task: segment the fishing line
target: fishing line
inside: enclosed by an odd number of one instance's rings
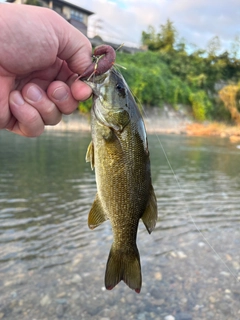
[[[190,220],[195,228],[197,230],[209,247],[220,261],[223,265],[229,272],[236,281],[239,282],[240,278],[235,274],[233,272],[225,262],[218,252],[213,247],[200,229],[195,222],[193,217],[190,212],[183,190],[178,177],[175,172],[172,166],[165,150],[159,136],[155,133],[154,135],[155,135],[159,143],[165,158],[172,174],[176,182],[182,198],[188,217],[189,215]],[[140,111],[142,111],[144,115],[145,119],[148,119],[145,109],[137,97],[133,95],[138,103],[140,107]]]
[[[194,220],[193,216],[191,214],[188,206],[186,200],[183,190],[178,177],[175,172],[170,162],[166,152],[161,141],[159,136],[155,133],[155,135],[158,141],[163,152],[165,158],[172,174],[176,182],[186,209],[188,215],[193,225],[199,233],[210,248],[214,253],[220,260],[221,262],[237,282],[240,280],[237,275],[232,272],[232,271],[224,261],[220,255],[209,242],[202,232],[199,228]],[[141,106],[141,108],[143,111],[144,115],[146,119],[148,118],[145,111],[143,106]]]

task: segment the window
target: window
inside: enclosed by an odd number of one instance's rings
[[[71,18],[75,20],[83,22],[84,18],[84,17],[83,13],[80,12],[76,10],[71,10]]]

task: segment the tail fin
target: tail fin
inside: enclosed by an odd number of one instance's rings
[[[106,289],[111,290],[122,280],[132,289],[139,293],[140,293],[142,280],[141,274],[141,270],[140,259],[138,250],[136,246],[132,249],[124,251],[114,248],[114,244],[113,244],[110,251],[106,268],[105,279],[105,285]]]

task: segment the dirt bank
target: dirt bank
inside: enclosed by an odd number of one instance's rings
[[[146,127],[148,133],[177,134],[186,134],[192,136],[218,136],[222,138],[228,138],[232,143],[236,143],[240,142],[240,127],[227,125],[222,123],[213,122],[205,123],[197,123],[190,120],[184,115],[169,108],[165,108],[161,109],[157,108],[152,108],[154,109],[144,111],[144,119]],[[90,131],[90,115],[84,115],[77,112],[69,116],[63,116],[62,121],[58,125],[54,126],[47,126],[47,130],[64,131],[74,132],[75,131]]]
[[[229,139],[232,143],[236,143],[240,142],[240,127],[234,126],[230,126],[222,123],[218,123],[214,122],[215,123],[208,123],[204,124],[196,123],[187,124],[185,128],[185,133],[192,136],[218,136],[224,138],[229,138]]]
[[[186,125],[190,123],[186,116],[180,112],[176,112],[173,108],[166,106],[163,108],[150,108],[152,109],[144,108],[143,115],[146,127],[148,133],[158,133],[175,134],[179,134],[186,133]],[[90,114],[80,114],[78,111],[69,116],[63,116],[62,121],[58,125],[54,126],[47,126],[47,130],[66,131],[90,131]]]

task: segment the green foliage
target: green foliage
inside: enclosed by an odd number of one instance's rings
[[[140,103],[140,104],[150,106],[157,106],[162,107],[164,103],[171,104],[176,110],[179,104],[190,105],[194,105],[193,115],[199,120],[204,119],[210,116],[211,103],[206,94],[202,96],[201,86],[200,82],[203,82],[204,78],[201,74],[201,76],[183,81],[179,75],[175,75],[167,63],[163,61],[162,54],[163,53],[147,51],[145,52],[139,52],[132,55],[125,53],[117,52],[117,64],[126,68],[127,69],[119,68],[119,70],[123,75],[127,82],[133,94]],[[79,110],[84,113],[90,110],[92,103],[91,99],[79,105]],[[200,111],[199,104],[205,103],[204,114],[202,111],[202,116],[199,115]],[[201,94],[198,94],[199,89]]]
[[[172,22],[168,19],[165,25],[160,25],[160,29],[158,34],[153,26],[149,26],[148,31],[148,32],[143,31],[142,34],[142,44],[148,46],[149,50],[155,51],[170,52],[174,50],[175,41],[176,41],[177,32]]]
[[[219,91],[219,94],[220,98],[223,102],[226,109],[227,110],[230,112],[232,120],[239,126],[240,126],[239,98],[240,94],[240,82],[237,84],[231,84],[224,87]]]
[[[150,106],[161,106],[165,103],[170,103],[175,106],[179,103],[187,104],[189,102],[188,98],[190,90],[187,84],[182,82],[178,77],[173,75],[166,64],[161,59],[161,55],[158,53],[149,52],[140,52],[132,55],[121,53],[117,53],[117,63],[127,68],[126,70],[122,69],[120,70],[125,78],[134,95],[142,104]]]
[[[226,52],[219,54],[221,48],[221,44],[218,37],[213,37],[209,42],[206,50],[195,48],[189,53],[184,39],[178,40],[178,34],[172,22],[168,19],[165,25],[161,25],[158,32],[150,25],[147,31],[142,31],[142,41],[143,45],[148,47],[148,51],[140,52],[132,54],[117,52],[117,64],[122,65],[126,69],[120,69],[128,84],[133,94],[141,104],[149,106],[157,106],[162,107],[165,103],[170,104],[177,109],[180,104],[191,106],[194,118],[200,121],[208,119],[226,120],[230,120],[230,115],[219,98],[217,89],[222,83],[233,82],[240,79],[240,62],[237,51],[240,46],[240,39],[236,38],[230,53]],[[90,110],[92,102],[89,100],[80,105],[79,109],[83,112]]]
[[[190,94],[189,99],[192,105],[192,107],[193,115],[196,120],[203,121],[207,119],[208,117],[208,112],[211,110],[212,106],[212,105],[204,91],[198,91],[198,92]]]
[[[163,62],[162,53],[148,51],[146,52],[142,52],[131,55],[122,53],[118,53],[117,58],[117,63],[127,68],[125,71],[123,68],[122,72],[133,93],[142,104],[150,106],[161,106],[165,103],[170,104],[177,109],[179,104],[191,105],[193,109],[193,115],[198,120],[204,120],[211,117],[212,104],[205,91],[200,89],[205,80],[204,75],[194,76],[189,80],[184,81],[178,76],[173,74],[172,70],[167,64]]]
[[[142,44],[149,51],[136,53],[131,55],[117,52],[117,63],[127,68],[121,70],[134,96],[144,105],[161,107],[165,103],[170,104],[177,109],[179,104],[191,105],[194,118],[201,121],[207,119],[230,120],[230,114],[219,97],[216,87],[223,83],[235,83],[239,81],[240,77],[240,61],[239,57],[240,41],[240,37],[236,36],[234,41],[231,45],[230,53],[227,51],[220,53],[221,47],[221,42],[218,36],[214,36],[208,43],[206,50],[199,49],[195,46],[193,52],[189,54],[184,38],[179,40],[177,31],[172,21],[168,19],[165,24],[159,25],[159,32],[153,26],[149,26],[147,30],[142,32]],[[81,112],[86,113],[91,109],[92,103],[92,98],[80,104],[78,108]],[[24,3],[38,6],[42,6],[41,0],[28,0]],[[240,92],[237,98],[238,103],[236,107],[240,113]]]
[[[214,57],[218,54],[217,53],[221,48],[221,44],[220,40],[218,36],[214,36],[208,43],[207,47],[207,51],[209,56]]]
[[[90,111],[92,104],[92,98],[89,99],[83,102],[80,102],[78,106],[78,110],[82,113],[88,113]]]
[[[239,56],[240,38],[237,36],[232,44],[230,53],[226,51],[220,53],[221,49],[221,42],[218,36],[213,37],[208,43],[206,50],[199,49],[195,47],[192,53],[187,53],[186,46],[184,39],[178,40],[177,36],[177,32],[172,22],[169,19],[165,25],[161,25],[159,33],[152,27],[150,26],[147,31],[143,31],[142,36],[142,42],[145,47],[147,46],[149,51],[158,52],[160,63],[165,65],[165,71],[169,70],[163,74],[163,81],[165,85],[164,97],[164,101],[170,103],[175,107],[179,103],[191,104],[194,117],[199,120],[211,119],[229,119],[229,114],[224,108],[222,103],[219,98],[217,89],[221,83],[238,82],[240,78],[240,61]]]

